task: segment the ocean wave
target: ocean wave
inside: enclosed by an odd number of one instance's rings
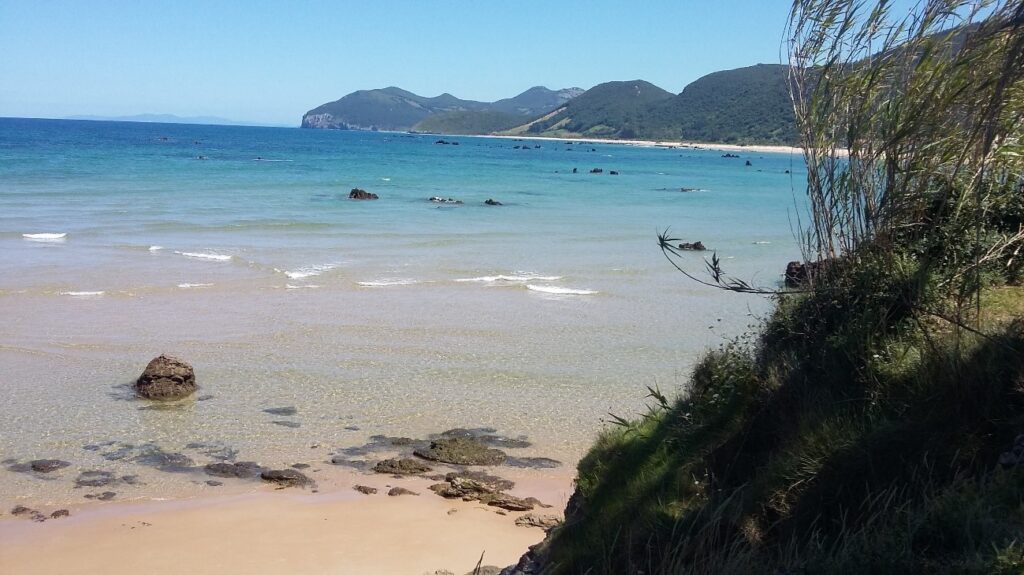
[[[339,264],[320,264],[301,268],[291,271],[283,271],[284,275],[291,279],[302,279],[320,275],[324,272],[335,268],[339,266]]]
[[[105,291],[65,291],[60,293],[60,295],[75,297],[97,297],[105,295]]]
[[[597,290],[578,289],[566,288],[554,286],[541,286],[530,284],[526,285],[529,290],[543,293],[559,295],[593,295],[599,293]]]
[[[209,287],[215,285],[212,283],[181,283],[176,286],[183,289],[198,288]]]
[[[153,252],[159,251],[163,249],[163,247],[158,245],[153,245],[149,246],[148,251]]]
[[[21,235],[25,239],[33,241],[49,241],[51,242],[56,241],[63,241],[66,237],[68,233],[25,233]]]
[[[286,284],[285,288],[289,290],[304,289],[317,289],[321,287],[318,285],[298,285]]]
[[[174,253],[187,257],[215,261],[230,261],[233,257],[230,255],[202,252],[185,252],[177,251]]]
[[[756,245],[769,245],[772,243],[769,241],[754,241],[753,244]]]
[[[472,282],[489,283],[502,282],[519,283],[531,281],[556,281],[562,279],[562,276],[544,276],[536,274],[523,274],[518,273],[511,275],[484,276],[471,278],[462,278],[454,280],[456,282]]]
[[[380,280],[359,282],[356,284],[365,287],[384,287],[393,286],[412,285],[420,283],[418,280],[408,279],[384,279]]]

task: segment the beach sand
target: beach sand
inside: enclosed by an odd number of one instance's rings
[[[493,507],[438,497],[426,490],[427,480],[422,480],[421,496],[388,497],[384,489],[370,497],[351,490],[315,493],[294,489],[210,498],[100,506],[71,510],[71,517],[38,523],[6,515],[0,521],[0,573],[37,574],[166,574],[189,573],[193,575],[234,573],[343,574],[390,574],[417,575],[445,568],[459,575],[472,570],[483,553],[483,565],[505,566],[516,562],[526,548],[544,538],[540,528],[515,526],[514,519],[523,513],[498,514]],[[521,484],[513,493],[536,496],[554,505],[551,509],[540,509],[536,512],[560,515],[572,487],[567,479]],[[388,477],[359,476],[360,483],[380,487],[396,481]]]
[[[458,136],[462,137],[473,137],[494,138],[518,140],[528,140],[584,143],[588,142],[592,143],[613,144],[649,147],[680,148],[686,148],[730,152],[778,153],[803,155],[803,149],[799,147],[775,145],[743,145],[719,143],[708,143],[673,141],[631,140],[595,138],[557,138],[537,136],[501,135],[484,135],[482,136]]]

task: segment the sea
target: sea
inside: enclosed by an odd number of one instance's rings
[[[573,475],[575,464],[614,415],[630,418],[646,412],[650,387],[672,396],[684,392],[690,368],[709,350],[744,336],[772,310],[771,297],[726,292],[687,279],[672,264],[707,280],[706,261],[715,254],[727,274],[765,288],[778,288],[787,262],[799,258],[798,229],[804,211],[805,167],[800,154],[697,149],[588,142],[299,129],[0,118],[0,461],[0,503],[81,501],[88,490],[72,481],[85,470],[138,478],[122,485],[118,498],[174,498],[214,489],[189,469],[218,459],[249,460],[273,467],[305,462],[327,475],[333,453],[373,458],[358,449],[379,436],[421,438],[452,428],[482,429],[531,444],[516,453],[562,462],[523,473]],[[130,386],[151,359],[164,353],[184,358],[195,367],[199,398],[166,405],[137,399]],[[709,250],[668,259],[658,247],[658,234],[667,230],[682,242],[701,241]],[[58,458],[71,465],[49,475],[24,471],[25,461]],[[377,200],[349,200],[353,187],[379,195]],[[290,417],[263,410],[294,406]]]

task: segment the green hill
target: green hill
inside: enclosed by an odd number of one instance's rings
[[[643,125],[649,109],[655,104],[674,98],[671,93],[643,80],[609,82],[598,85],[572,100],[554,113],[510,130],[508,134],[521,135],[525,134],[558,137],[568,136],[619,138],[638,138],[637,127]]]
[[[709,74],[688,85],[680,94],[674,95],[645,81],[613,82],[599,85],[569,102],[562,110],[506,131],[510,134],[527,134],[551,137],[592,137],[734,143],[743,144],[793,144],[796,140],[796,125],[787,87],[788,66],[759,64],[754,66]]]
[[[395,87],[353,92],[336,101],[324,104],[309,111],[303,116],[301,127],[309,128],[369,130],[411,130],[456,133],[485,133],[510,127],[522,122],[523,117],[544,114],[560,106],[583,91],[578,88],[551,90],[538,85],[514,97],[503,99],[493,103],[463,100],[446,93],[430,99]],[[423,120],[444,114],[445,119],[423,126],[417,126]]]

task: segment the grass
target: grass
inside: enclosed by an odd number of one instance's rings
[[[1024,469],[1001,469],[996,462],[1024,429],[1024,333],[1020,287],[990,287],[982,295],[985,336],[923,329],[898,299],[880,293],[912,293],[916,301],[929,297],[929,284],[912,264],[895,276],[862,260],[855,266],[835,272],[834,289],[784,297],[756,341],[732,344],[708,354],[695,370],[689,391],[673,403],[655,403],[645,416],[608,428],[579,465],[576,502],[564,527],[554,535],[546,550],[550,573],[1018,573],[1024,571]]]

